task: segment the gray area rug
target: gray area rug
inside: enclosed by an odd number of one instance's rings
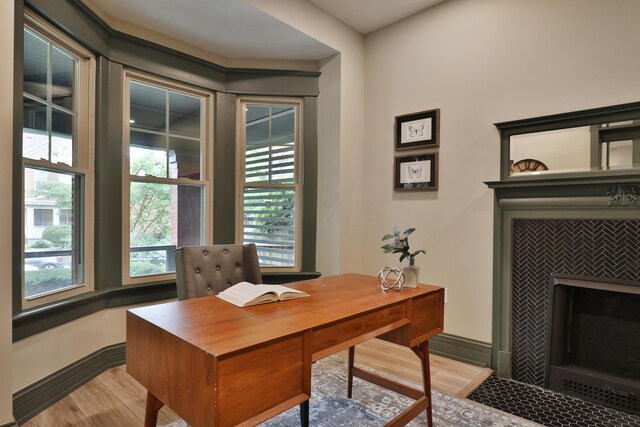
[[[357,378],[354,379],[353,399],[346,398],[347,384],[347,365],[345,360],[338,356],[330,356],[313,364],[312,389],[312,397],[310,403],[310,425],[314,427],[354,427],[383,426],[415,401]],[[435,427],[529,427],[538,425],[530,422],[465,399],[456,398],[433,391],[433,418]],[[299,426],[299,409],[295,407],[260,425],[262,427],[292,427]],[[413,426],[426,426],[426,416],[423,412],[408,425]],[[171,427],[185,427],[184,423],[173,423]],[[414,384],[408,384],[414,387],[420,388]]]

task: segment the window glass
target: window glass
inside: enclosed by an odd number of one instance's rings
[[[140,176],[167,177],[167,165],[166,136],[141,132],[132,130],[130,135],[130,174]]]
[[[52,130],[51,137],[51,161],[55,163],[64,163],[69,165],[73,165],[73,123],[74,119],[73,115],[65,112],[52,109],[52,115],[51,126]]]
[[[187,136],[196,138],[200,138],[200,125],[201,103],[199,98],[175,92],[169,92],[169,115],[170,119],[169,130],[170,134]]]
[[[296,124],[298,109],[293,105],[247,103],[242,106],[245,120],[243,196],[241,208],[242,212],[242,239],[244,243],[256,243],[261,267],[295,268],[297,264],[296,252],[298,248],[299,234],[297,230],[298,200],[301,196],[296,171],[296,162],[298,146]]]
[[[70,213],[73,209],[75,189],[74,181],[80,179],[68,174],[42,171],[25,167],[24,183],[25,187],[24,200],[25,227],[24,232],[24,243],[25,297],[30,298],[42,294],[67,288],[74,285],[74,277],[78,279],[82,277],[82,271],[73,272],[72,259],[78,255],[75,251],[74,227]]]
[[[295,117],[293,108],[271,107],[248,105],[247,110],[247,121],[246,125],[247,139],[245,148],[246,156],[245,178],[247,182],[294,183],[294,161],[295,157],[294,122]],[[254,121],[249,121],[249,117],[253,117]],[[260,130],[254,131],[257,126]]]
[[[87,279],[87,268],[92,268],[92,219],[85,216],[87,211],[92,212],[92,206],[85,203],[92,199],[93,167],[91,152],[93,145],[92,135],[83,133],[80,137],[77,129],[88,129],[93,118],[86,109],[79,110],[78,105],[91,105],[93,95],[88,90],[94,77],[92,64],[94,59],[89,52],[29,12],[25,12],[24,30],[23,119],[22,153],[23,159],[23,203],[24,221],[22,249],[24,258],[23,307],[31,307],[71,295],[48,296],[61,291],[78,288],[91,283]],[[87,287],[75,293],[83,292],[91,287]],[[79,160],[77,152],[84,153]]]
[[[177,247],[203,245],[206,221],[204,197],[206,186],[202,162],[204,124],[201,118],[206,98],[164,87],[161,82],[138,81],[127,76],[129,111],[129,171],[128,181],[129,197],[129,234],[126,238],[129,242],[128,258],[123,261],[129,265],[125,279],[134,283],[149,280],[144,277],[175,272],[174,252]],[[186,185],[184,179],[191,179]]]
[[[24,92],[45,101],[48,99],[48,78],[49,48],[50,44],[30,30],[25,28],[24,33]]]
[[[46,104],[28,98],[24,98],[23,103],[23,115],[24,119],[23,136],[23,156],[28,158],[49,160],[49,143],[47,109]]]
[[[131,82],[130,89],[130,123],[131,129],[138,129],[162,132],[166,132],[166,120],[167,90],[141,83],[135,82]]]
[[[279,267],[283,266],[290,267],[295,265],[295,190],[290,189],[246,188],[244,192],[243,204],[244,212],[243,220],[244,228],[243,235],[245,243],[256,243],[260,265],[267,267]]]
[[[130,276],[134,277],[175,271],[174,251],[177,247],[198,245],[202,244],[202,188],[195,186],[132,182],[130,188]]]
[[[46,39],[35,34],[32,30],[24,28],[24,98],[23,157],[75,166],[74,157],[75,121],[77,110],[74,104],[74,90],[76,78],[77,59]]]
[[[200,180],[200,150],[201,152],[200,142],[196,140],[174,137],[169,137],[169,148],[168,152],[169,160],[169,176],[172,178],[189,178],[195,180]]]
[[[76,62],[73,57],[64,52],[57,47],[53,47],[51,64],[52,70],[51,76],[52,80],[52,91],[51,95],[53,103],[70,111],[74,110],[73,101],[73,93],[75,78],[75,72]]]

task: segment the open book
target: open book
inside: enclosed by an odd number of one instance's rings
[[[305,292],[278,285],[265,285],[263,284],[255,285],[248,282],[240,282],[217,295],[217,296],[222,299],[239,307],[245,307],[272,302],[287,300],[311,296]]]

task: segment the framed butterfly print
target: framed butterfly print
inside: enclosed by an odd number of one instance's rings
[[[427,190],[438,190],[438,153],[428,153],[426,154],[420,154],[405,156],[395,157],[394,174],[394,191]]]
[[[401,150],[435,147],[439,147],[439,129],[440,109],[434,109],[426,111],[404,115],[396,116],[395,121],[395,150]]]

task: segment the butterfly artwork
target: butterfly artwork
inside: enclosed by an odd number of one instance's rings
[[[410,179],[417,179],[422,177],[423,169],[424,171],[424,167],[423,165],[420,165],[416,166],[408,166],[408,174]]]
[[[404,184],[424,183],[429,181],[430,165],[431,165],[430,160],[417,160],[410,162],[403,162],[402,167],[400,174],[400,182]]]
[[[399,157],[395,157],[394,191],[405,190],[437,190],[437,182],[438,172],[437,170],[438,152],[422,154],[410,155]]]
[[[435,147],[439,146],[439,109],[438,109],[409,114],[395,117],[395,146],[396,150],[407,150],[419,148]],[[428,171],[424,172],[428,175]]]
[[[422,137],[424,134],[425,123],[422,123],[418,125],[408,125],[409,134],[410,138]]]

